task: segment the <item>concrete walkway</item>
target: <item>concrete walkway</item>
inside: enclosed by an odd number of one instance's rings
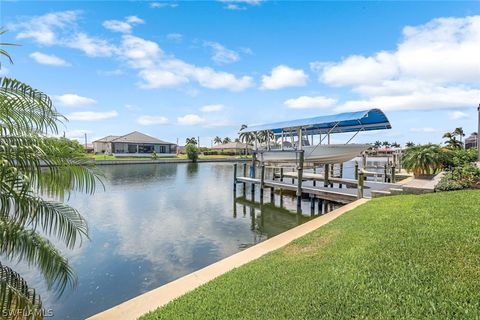
[[[88,318],[90,320],[109,320],[113,319],[120,320],[133,320],[148,312],[166,304],[167,303],[233,269],[237,268],[270,252],[274,251],[330,222],[343,214],[367,202],[367,199],[360,199],[356,201],[339,208],[267,240],[197,271],[180,278],[162,286],[125,302],[112,308]]]
[[[428,193],[435,192],[435,188],[436,186],[440,181],[443,176],[444,176],[445,172],[441,172],[435,176],[431,179],[425,179],[413,178],[402,185],[403,190],[407,193],[419,194],[424,193]]]

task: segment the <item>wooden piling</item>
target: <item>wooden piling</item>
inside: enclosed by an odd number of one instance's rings
[[[260,185],[260,198],[263,203],[264,189],[265,171],[265,166],[263,163],[261,166],[261,175],[260,180],[261,178]]]
[[[354,177],[357,181],[358,179],[359,166],[358,161],[355,161],[354,176]]]
[[[280,181],[283,182],[283,180],[284,170],[282,166],[280,169]]]
[[[300,150],[299,157],[299,161],[297,169],[298,177],[297,189],[296,193],[297,199],[297,208],[301,207],[302,187],[303,174],[304,156],[304,151],[302,150]]]
[[[341,163],[339,169],[339,178],[343,178],[343,163]],[[342,184],[340,182],[339,187],[340,188],[342,188]]]
[[[316,167],[313,168],[313,173],[316,174]],[[313,180],[313,186],[316,186],[316,180]]]
[[[324,187],[328,187],[329,183],[329,164],[325,164],[324,167]]]
[[[234,176],[233,183],[233,187],[234,195],[236,195],[237,179],[237,165],[235,162],[234,166],[233,175]]]
[[[395,168],[395,164],[393,164],[391,168],[391,178],[390,176],[391,181],[389,182],[394,183],[395,183],[395,175],[396,173]]]
[[[244,177],[248,177],[247,170],[247,164],[245,161],[243,164],[243,175]],[[246,183],[244,182],[242,183],[243,187],[243,192],[245,195],[246,189]]]
[[[383,181],[383,182],[387,183],[385,182],[388,182],[388,174],[387,165],[385,162],[384,166]]]
[[[358,199],[362,199],[364,196],[364,171],[362,170],[361,169],[358,175],[358,180],[357,195]]]

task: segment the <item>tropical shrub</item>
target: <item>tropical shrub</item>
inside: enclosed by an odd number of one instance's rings
[[[450,161],[451,156],[449,152],[438,145],[434,144],[428,144],[426,145],[418,145],[407,148],[402,158],[402,164],[404,168],[410,172],[413,172],[416,176],[423,175],[430,175],[439,172],[443,167],[446,162]]]
[[[190,143],[185,146],[185,149],[188,159],[193,160],[191,161],[196,162],[198,158],[199,153],[199,149],[198,148],[195,144]]]

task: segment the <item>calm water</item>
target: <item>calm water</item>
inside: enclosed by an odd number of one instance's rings
[[[234,200],[232,184],[233,176],[233,165],[226,163],[204,163],[200,164],[164,164],[99,166],[105,175],[105,191],[99,190],[93,197],[75,193],[68,202],[75,207],[86,217],[89,223],[91,241],[85,241],[81,247],[72,251],[65,250],[78,276],[79,286],[74,290],[69,290],[58,300],[43,291],[43,284],[35,270],[21,270],[31,285],[41,290],[45,307],[54,309],[54,319],[83,319],[219,260],[309,220],[314,215],[318,215],[318,207],[312,215],[308,198],[302,205],[302,213],[297,213],[294,198],[289,195],[275,195],[273,204],[260,205],[245,198]],[[334,204],[321,207],[324,212],[333,209]],[[265,203],[271,202],[268,191],[265,195]],[[240,185],[236,195],[241,196],[242,191]]]

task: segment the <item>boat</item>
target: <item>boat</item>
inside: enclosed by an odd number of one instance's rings
[[[364,151],[371,147],[369,144],[323,144],[321,145],[301,147],[304,153],[304,161],[325,164],[343,163],[352,159],[359,155]],[[299,155],[299,151],[292,149],[288,150],[257,150],[257,159],[263,162],[297,162]]]

